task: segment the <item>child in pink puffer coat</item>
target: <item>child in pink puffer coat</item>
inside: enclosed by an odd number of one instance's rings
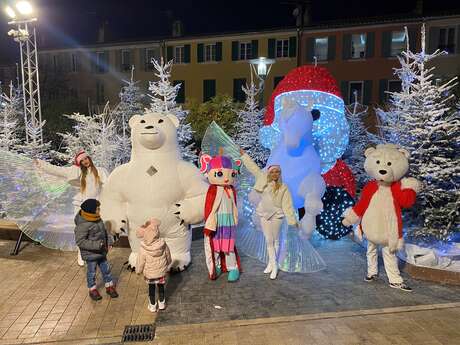
[[[149,285],[149,299],[148,310],[156,313],[157,305],[155,293],[156,285],[158,285],[159,295],[158,306],[160,310],[166,309],[165,298],[165,291],[166,275],[169,269],[171,262],[171,256],[170,251],[164,240],[159,237],[159,225],[162,223],[158,220],[153,218],[148,221],[140,228],[136,232],[138,238],[142,238],[141,244],[136,267],[136,273],[143,273],[144,277]]]

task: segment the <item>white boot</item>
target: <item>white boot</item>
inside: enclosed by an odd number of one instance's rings
[[[157,303],[153,304],[149,303],[151,302],[149,300],[148,306],[148,310],[153,313],[155,313],[157,310]]]
[[[85,264],[85,263],[82,258],[81,255],[80,249],[78,247],[77,249],[77,264],[80,266],[84,266]]]
[[[270,260],[269,261],[269,262],[265,269],[263,273],[266,274],[268,274],[272,272],[272,264]]]
[[[278,270],[278,266],[276,262],[273,265],[273,269],[270,275],[270,279],[274,280],[275,279],[277,278]]]
[[[274,247],[267,247],[268,259],[268,264],[265,270],[264,269],[264,274],[268,274],[272,272],[274,267],[273,264],[273,263],[275,260],[275,251]]]

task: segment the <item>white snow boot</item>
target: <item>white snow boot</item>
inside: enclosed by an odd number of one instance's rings
[[[77,264],[80,266],[84,266],[85,264],[84,260],[82,259],[80,250],[81,249],[77,248]]]

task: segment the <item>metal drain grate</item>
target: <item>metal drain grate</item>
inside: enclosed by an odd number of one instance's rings
[[[155,328],[153,324],[147,324],[145,325],[130,325],[125,327],[123,334],[122,342],[131,342],[150,341],[154,339],[155,333]]]

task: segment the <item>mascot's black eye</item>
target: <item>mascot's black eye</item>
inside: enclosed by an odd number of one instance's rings
[[[236,173],[234,172],[232,172],[232,177],[236,177]]]
[[[378,160],[375,162],[378,164],[380,164],[380,161]]]
[[[164,121],[165,120],[161,119],[157,122],[159,123],[163,123]]]
[[[223,172],[219,171],[218,173],[217,171],[217,176],[220,177],[224,176],[223,175]]]
[[[145,123],[145,120],[141,120],[140,123]]]
[[[390,165],[393,163],[389,162],[387,164],[388,166],[392,166]]]

